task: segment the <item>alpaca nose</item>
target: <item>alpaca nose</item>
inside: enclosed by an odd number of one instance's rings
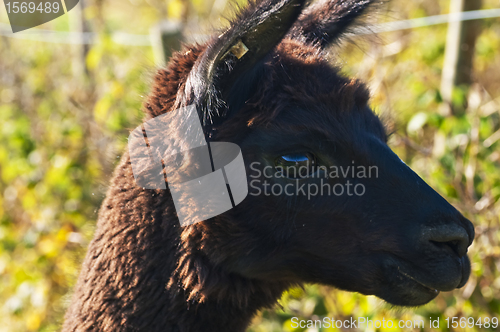
[[[424,239],[436,246],[442,249],[449,250],[451,249],[454,253],[460,257],[465,256],[470,245],[474,237],[474,230],[471,223],[467,220],[465,221],[469,224],[466,224],[467,229],[458,224],[449,224],[441,225],[424,230]]]

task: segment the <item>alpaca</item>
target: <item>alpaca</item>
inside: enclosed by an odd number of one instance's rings
[[[125,152],[115,171],[106,197],[100,210],[96,232],[89,246],[62,331],[245,331],[256,311],[274,305],[287,288],[305,283],[317,283],[368,295],[375,295],[394,305],[415,306],[430,302],[441,291],[450,291],[465,284],[471,271],[466,252],[474,237],[473,225],[420,178],[389,149],[384,125],[368,106],[369,93],[361,81],[344,77],[326,60],[327,48],[338,41],[375,2],[368,0],[326,0],[311,4],[303,0],[264,0],[249,2],[226,31],[202,45],[193,45],[174,55],[167,68],[158,70],[151,92],[144,105],[147,121],[190,105],[195,105],[207,142],[230,142],[239,145],[243,155],[250,193],[239,205],[218,216],[183,227],[179,223],[169,189],[145,189],[135,183],[129,152]],[[342,194],[306,195],[303,190],[321,182],[332,186],[352,183]],[[176,132],[176,122],[184,114],[175,114],[165,132],[174,147],[182,144],[182,133]],[[336,178],[332,168],[345,169],[355,164],[357,168]],[[269,193],[269,184],[291,190],[277,195]],[[305,167],[306,176],[292,174],[300,165]],[[370,176],[359,174],[360,166],[374,172]],[[363,185],[363,193],[353,191],[355,185]],[[328,177],[311,176],[325,173]]]

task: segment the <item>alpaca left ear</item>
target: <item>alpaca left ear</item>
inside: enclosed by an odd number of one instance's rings
[[[187,106],[191,104],[196,104],[204,128],[217,123],[225,117],[228,108],[227,101],[229,91],[244,75],[247,71],[253,67],[269,54],[282,39],[299,16],[306,0],[265,0],[258,3],[252,1],[249,7],[245,9],[231,25],[229,29],[209,43],[207,48],[194,65],[186,82],[185,88],[178,96],[177,107]],[[240,95],[237,99],[245,101],[248,96]]]
[[[319,0],[305,10],[301,15],[290,31],[290,37],[303,42],[313,44],[321,48],[325,48],[334,43],[354,25],[358,18],[364,14],[369,7],[379,4],[383,4],[384,0]]]

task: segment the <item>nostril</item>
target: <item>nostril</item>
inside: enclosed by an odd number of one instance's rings
[[[428,229],[425,233],[424,231],[424,236],[434,245],[443,249],[447,248],[451,249],[454,253],[460,257],[465,256],[470,242],[469,235],[467,231],[463,227],[451,225],[444,225],[438,228]]]
[[[468,248],[467,250],[467,246],[465,246],[465,248],[461,245],[461,241],[457,240],[447,241],[449,242],[443,242],[433,241],[431,240],[430,242],[437,246],[441,248],[449,247],[456,254],[460,257],[461,257],[467,254]]]

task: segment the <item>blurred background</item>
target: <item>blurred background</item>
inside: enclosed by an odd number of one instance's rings
[[[210,29],[224,26],[236,3],[244,4],[246,0],[88,0],[82,2],[66,15],[36,28],[12,34],[4,7],[0,11],[0,332],[58,331],[87,246],[92,236],[98,211],[113,169],[126,145],[127,134],[141,122],[141,107],[156,69],[164,63],[171,50],[179,48],[179,41],[203,41]],[[367,81],[372,94],[371,106],[385,121],[391,134],[390,145],[403,160],[476,224],[476,239],[470,250],[473,274],[464,288],[440,295],[428,305],[413,309],[394,309],[374,297],[344,292],[317,285],[294,289],[284,294],[277,309],[263,311],[255,318],[250,332],[306,331],[292,328],[291,316],[307,319],[328,316],[343,319],[352,316],[383,320],[425,320],[425,328],[404,331],[479,331],[479,328],[446,328],[445,317],[498,317],[500,309],[500,21],[500,0],[394,0],[371,16],[373,34],[349,37],[342,47],[332,50],[332,63],[343,67],[344,73]],[[444,14],[481,9],[479,19],[468,21],[449,20]],[[432,330],[428,325],[429,317],[441,319],[441,328]],[[380,328],[365,331],[399,331]]]

